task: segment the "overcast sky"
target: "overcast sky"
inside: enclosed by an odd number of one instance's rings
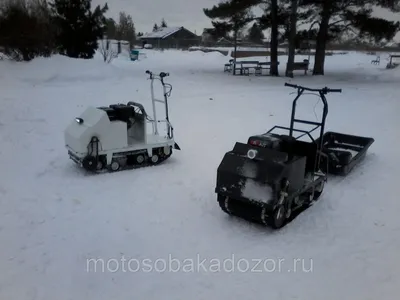
[[[107,16],[112,17],[118,21],[118,12],[124,11],[132,16],[137,32],[148,32],[152,31],[154,23],[160,24],[162,18],[164,18],[169,26],[183,26],[193,32],[196,32],[199,36],[202,32],[203,28],[211,26],[210,20],[203,14],[203,8],[210,8],[214,5],[219,3],[221,0],[107,0],[92,0],[93,5],[108,3],[109,9]],[[395,15],[390,14],[391,19],[400,21],[400,14]],[[379,16],[384,16],[388,14],[383,11],[376,11]]]
[[[160,24],[162,18],[165,18],[168,25],[172,27],[177,26],[183,26],[189,30],[197,33],[199,35],[201,34],[204,27],[210,27],[211,24],[208,18],[203,14],[203,8],[212,6],[219,3],[219,0],[107,0],[92,0],[92,5],[108,3],[109,9],[107,15],[118,20],[118,13],[121,11],[125,11],[132,16],[137,31],[144,32],[151,32],[153,27],[154,23]]]

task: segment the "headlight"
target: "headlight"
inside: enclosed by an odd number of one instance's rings
[[[256,157],[257,153],[257,151],[253,149],[249,149],[251,150],[248,150],[247,154],[248,158],[253,159]]]
[[[83,122],[84,122],[82,118],[77,118],[75,119],[78,124],[83,124]]]

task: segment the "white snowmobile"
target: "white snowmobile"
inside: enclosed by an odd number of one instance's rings
[[[145,73],[150,75],[153,118],[150,118],[141,104],[134,102],[129,102],[125,104],[113,104],[108,107],[89,107],[66,128],[64,135],[66,148],[71,159],[86,170],[95,172],[107,169],[114,172],[128,167],[156,165],[168,159],[172,153],[172,148],[180,150],[179,146],[174,142],[173,128],[169,120],[168,111],[168,99],[171,95],[172,85],[164,82],[164,78],[170,75],[164,72],[156,75],[149,71]],[[156,99],[154,95],[154,83],[155,79],[160,80],[163,87],[164,100]],[[159,120],[156,113],[156,101],[165,104],[165,120]],[[158,124],[164,122],[166,131],[164,137],[159,132]]]

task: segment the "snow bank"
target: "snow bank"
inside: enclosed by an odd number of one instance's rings
[[[56,55],[51,58],[38,58],[26,63],[18,63],[10,61],[2,62],[9,70],[6,77],[11,80],[33,84],[51,84],[55,83],[63,85],[70,85],[85,82],[95,82],[116,81],[128,77],[134,78],[133,70],[139,70],[143,72],[148,69],[159,71],[168,71],[169,69],[160,69],[160,64],[173,70],[185,65],[189,63],[194,68],[200,65],[213,65],[220,64],[221,57],[225,57],[219,53],[187,52],[172,50],[162,52],[149,50],[140,51],[146,56],[141,56],[141,61],[131,62],[128,53],[122,52],[117,59],[114,60],[109,64],[104,63],[100,54],[96,54],[95,59],[88,60],[78,59],[71,59],[60,55]]]
[[[196,64],[201,62],[204,63],[210,63],[208,62],[216,63],[222,59],[227,57],[222,54],[218,52],[205,53],[201,51],[192,51],[170,50],[165,50],[163,51],[142,49],[140,52],[145,53],[148,58],[152,58],[155,64],[155,60],[160,61],[160,60],[167,64],[171,63],[180,65],[185,64]]]
[[[101,63],[100,59],[93,60],[71,59],[61,55],[57,55],[51,58],[38,58],[26,63],[21,63],[9,62],[8,67],[10,71],[7,75],[15,80],[19,80],[23,82],[34,83],[47,83],[56,82],[68,84],[79,83],[83,81],[104,81],[115,75],[114,68],[112,65]]]

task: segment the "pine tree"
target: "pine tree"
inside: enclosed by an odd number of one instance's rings
[[[254,43],[262,43],[264,38],[264,36],[263,32],[258,23],[254,23],[250,29],[249,28],[248,36],[248,40]]]
[[[153,27],[153,32],[156,32],[159,28],[157,24],[155,23]]]
[[[214,40],[216,40],[220,38],[227,38],[229,33],[231,30],[231,26],[228,24],[224,22],[222,22],[212,21],[213,27],[210,33],[211,33],[212,36]]]
[[[390,41],[400,29],[400,22],[393,22],[383,19],[372,17],[373,7],[375,6],[387,8],[393,11],[398,11],[400,2],[399,0],[304,0],[299,0],[300,7],[309,9],[309,14],[308,23],[319,25],[316,38],[316,46],[315,61],[313,75],[324,75],[325,53],[327,42],[349,31],[356,32],[356,39],[371,37],[377,42],[384,40]]]
[[[263,0],[262,3],[264,4],[263,9],[263,15],[258,19],[261,29],[271,28],[270,53],[271,51],[270,58],[271,63],[270,74],[272,76],[279,76],[278,61],[278,50],[279,40],[283,40],[287,36],[289,19],[289,14],[286,7],[284,5],[288,0]],[[283,33],[279,32],[283,29]]]
[[[124,12],[120,12],[119,19],[119,23],[117,24],[116,31],[116,38],[119,40],[123,40],[128,41],[132,44],[134,43],[136,39],[136,35],[135,28],[131,15],[127,14]]]
[[[203,9],[203,11],[208,18],[212,19],[212,23],[215,28],[219,30],[224,30],[226,35],[227,34],[232,31],[234,36],[234,64],[236,61],[237,43],[239,31],[250,22],[254,20],[254,16],[251,11],[252,8],[260,3],[260,0],[227,0],[225,1],[213,6],[211,9]]]
[[[109,9],[106,3],[104,7],[97,6],[92,12],[91,9],[91,0],[76,0],[72,1],[68,0],[54,0],[50,5],[51,5],[54,15],[54,19],[59,29],[57,40],[61,54],[71,57],[89,59],[93,58],[95,52],[98,48],[98,40],[102,38],[106,29],[106,19],[103,14]]]
[[[164,28],[168,27],[166,22],[164,18],[163,18],[161,22],[161,27]]]
[[[295,59],[296,42],[297,30],[297,16],[298,4],[298,0],[290,0],[291,2],[291,6],[289,22],[288,39],[289,41],[288,58],[285,75],[288,77],[293,77],[293,70]]]
[[[117,27],[115,20],[111,18],[108,18],[106,22],[106,29],[105,33],[106,33],[108,39],[116,39],[116,35]]]
[[[50,9],[45,0],[26,1],[4,0],[0,4],[0,45],[4,53],[14,60],[21,61],[19,60],[29,61],[38,56],[49,56],[55,52],[55,48],[54,35],[56,28],[52,22]]]

